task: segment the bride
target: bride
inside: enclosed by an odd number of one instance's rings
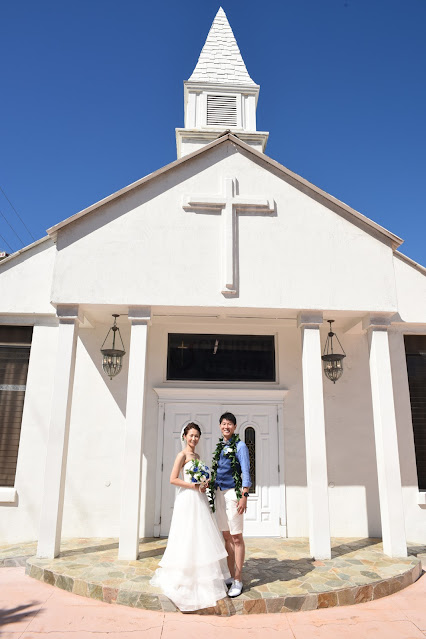
[[[227,595],[225,580],[230,578],[226,563],[227,554],[222,537],[218,530],[216,522],[212,515],[206,494],[200,491],[200,485],[192,482],[191,477],[188,472],[192,461],[200,458],[195,449],[202,434],[198,424],[190,423],[183,429],[183,436],[186,446],[177,456],[170,477],[170,483],[179,488],[175,501],[173,515],[166,549],[155,574],[151,581],[151,585],[160,587],[168,598],[172,600],[181,611],[191,611],[214,606],[216,602]],[[179,476],[182,470],[183,479]]]

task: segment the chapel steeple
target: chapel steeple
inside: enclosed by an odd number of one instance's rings
[[[176,129],[177,155],[181,157],[209,143],[226,130],[230,130],[242,140],[260,151],[264,151],[269,133],[256,131],[256,113],[257,101],[260,88],[249,75],[233,33],[223,9],[220,7],[213,22],[195,68],[190,78],[184,84],[185,118],[185,128]]]

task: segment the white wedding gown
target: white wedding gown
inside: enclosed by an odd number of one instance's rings
[[[178,490],[174,504],[174,510],[166,549],[150,584],[161,588],[165,595],[182,611],[192,611],[214,606],[218,600],[226,597],[227,591],[224,580],[230,577],[226,562],[227,555],[222,535],[219,531],[211,511],[206,494],[195,490],[181,487]],[[185,470],[190,461],[183,466],[183,477],[185,482],[191,481]]]

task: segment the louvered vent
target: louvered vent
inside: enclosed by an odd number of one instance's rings
[[[231,127],[237,127],[237,100],[236,96],[220,95],[207,95],[207,126],[224,125]]]

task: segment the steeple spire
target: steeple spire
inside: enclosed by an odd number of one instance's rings
[[[226,130],[230,130],[246,143],[263,152],[269,135],[267,132],[257,132],[256,127],[256,113],[257,101],[260,88],[251,78],[243,60],[237,43],[224,11],[220,6],[213,22],[195,68],[188,81],[184,82],[185,124],[184,129],[176,129],[176,137],[178,157],[183,156],[209,143]]]
[[[242,57],[237,43],[225,13],[221,6],[220,7],[213,22],[195,68],[189,80],[191,82],[211,82],[217,84],[232,84],[257,86],[250,77]]]

